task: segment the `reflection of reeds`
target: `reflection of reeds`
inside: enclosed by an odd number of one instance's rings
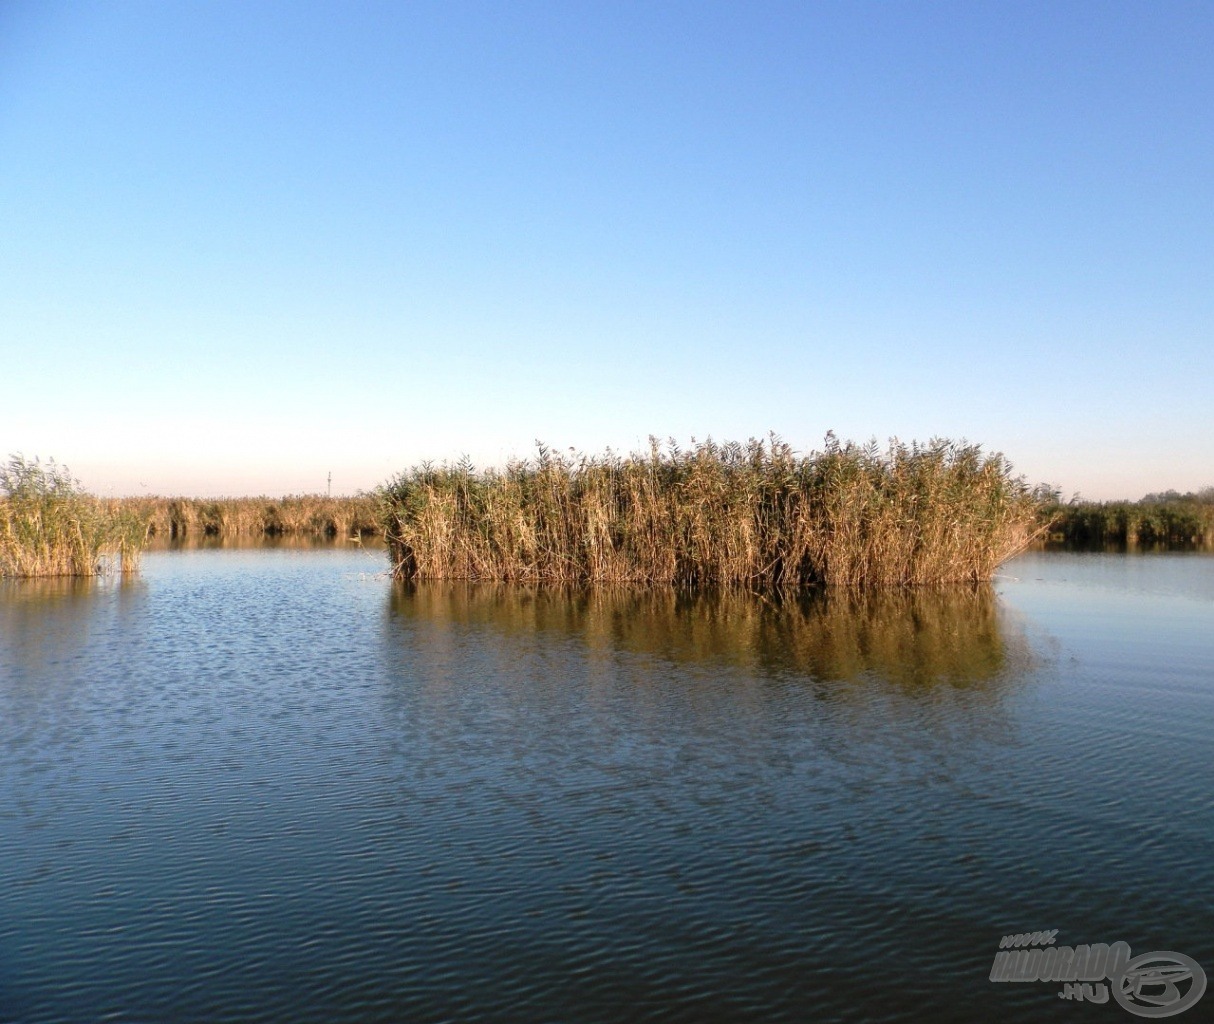
[[[655,440],[648,455],[560,456],[541,446],[537,461],[511,464],[505,472],[474,472],[467,463],[439,468],[426,465],[394,478],[381,492],[383,521],[398,575],[402,578],[795,588],[811,584],[916,584],[988,580],[998,564],[1025,546],[1038,526],[1039,504],[1021,478],[1013,478],[1003,456],[942,440],[924,446],[892,443],[886,452],[828,438],[825,451],[801,458],[780,441],[661,449]]]
[[[943,682],[958,685],[989,681],[1028,658],[1027,648],[1007,640],[1000,627],[997,597],[988,585],[935,588],[824,589],[789,599],[768,599],[734,590],[689,593],[671,588],[552,587],[444,582],[397,583],[392,596],[393,612],[411,619],[484,625],[504,634],[528,635],[545,630],[580,636],[589,648],[653,654],[675,662],[735,666],[769,675],[793,673],[821,680],[852,680],[872,676],[904,687]]]
[[[0,470],[0,576],[36,577],[45,576],[91,576],[99,573],[116,558],[125,573],[136,570],[146,531],[144,522],[131,510],[126,510],[82,492],[66,468],[14,455]]]
[[[375,533],[379,530],[374,499],[368,496],[338,497],[295,495],[276,499],[267,497],[214,499],[146,497],[121,499],[122,506],[147,519],[150,534],[158,538],[236,537],[283,536],[349,537]]]
[[[206,551],[333,550],[336,540],[331,536],[307,533],[289,534],[254,534],[210,535],[197,533],[189,535],[176,537],[157,535],[149,537],[145,550],[152,551]],[[381,544],[378,538],[359,538],[358,546],[368,552],[380,550]],[[338,546],[343,546],[343,542],[337,540]]]

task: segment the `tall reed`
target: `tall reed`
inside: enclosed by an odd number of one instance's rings
[[[999,563],[1026,546],[1041,526],[1039,502],[1000,454],[983,454],[978,446],[937,439],[926,445],[891,442],[887,449],[839,442],[831,433],[824,451],[801,457],[777,438],[719,445],[710,440],[685,449],[652,441],[646,454],[561,455],[541,444],[536,459],[512,463],[503,471],[475,472],[467,460],[439,468],[427,463],[394,477],[379,493],[382,525],[399,578],[769,588],[798,588],[818,583],[847,586],[918,584],[988,580]]]
[[[136,571],[146,535],[146,524],[136,512],[85,494],[65,467],[13,455],[0,470],[0,576],[93,576],[118,563],[124,572]]]

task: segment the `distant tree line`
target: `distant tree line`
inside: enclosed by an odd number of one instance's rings
[[[1207,505],[1214,505],[1214,486],[1208,486],[1196,491],[1191,491],[1183,494],[1174,489],[1170,489],[1166,491],[1150,493],[1143,497],[1138,504],[1164,504],[1189,503]]]
[[[1078,544],[1100,544],[1214,546],[1214,485],[1183,493],[1174,489],[1148,494],[1138,501],[1089,502],[1074,500],[1068,503],[1056,502],[1051,510],[1052,518],[1051,535],[1055,539]]]

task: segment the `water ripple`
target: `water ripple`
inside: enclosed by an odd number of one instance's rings
[[[1035,1022],[1057,1002],[1050,986],[993,986],[986,978],[1001,933],[1059,926],[1061,942],[1129,940],[1136,948],[1180,948],[1213,969],[1214,828],[1209,803],[1214,730],[1214,632],[1205,600],[1030,579],[992,592],[820,598],[778,607],[751,599],[441,587],[404,590],[371,575],[361,552],[279,550],[150,554],[141,580],[0,588],[0,1022],[60,1021],[849,1021],[972,1020],[976,1012]],[[1084,604],[1067,605],[1092,592],[1117,628],[1112,659]],[[1172,625],[1155,630],[1156,600]]]

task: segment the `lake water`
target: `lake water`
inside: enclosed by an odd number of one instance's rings
[[[1134,953],[1177,950],[1214,972],[1214,557],[1032,553],[1008,564],[991,589],[816,597],[801,603],[455,586],[399,587],[382,576],[382,551],[281,548],[150,553],[135,580],[0,582],[0,1022],[435,1021],[1059,1021],[1135,1019],[1113,1001],[1095,1007],[1059,999],[1060,982],[996,983],[988,980],[1001,935],[1057,928],[1057,944],[1128,942]],[[1214,992],[1178,1020],[1213,1019]]]

